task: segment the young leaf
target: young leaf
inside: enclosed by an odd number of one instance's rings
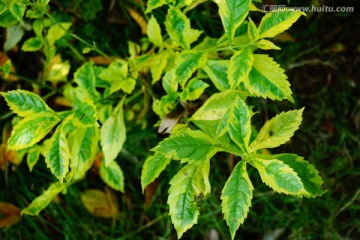
[[[36,145],[27,153],[27,164],[29,168],[30,172],[31,172],[33,168],[36,164],[38,161],[40,156],[41,150],[40,146]]]
[[[253,67],[250,72],[248,78],[245,78],[244,84],[246,89],[252,94],[266,98],[275,99],[280,100],[287,99],[292,102],[294,101],[291,95],[292,93],[290,88],[290,84],[287,80],[287,76],[284,74],[284,70],[270,57],[266,55],[258,54],[254,54],[254,58]]]
[[[230,45],[232,41],[235,34],[236,29],[239,27],[246,17],[249,11],[251,0],[222,0],[218,2],[219,8],[219,12],[223,26],[229,42]]]
[[[250,120],[253,114],[241,98],[237,97],[236,101],[230,109],[228,127],[228,131],[232,140],[242,149],[246,152],[248,151],[248,147],[251,134],[251,124]]]
[[[160,80],[161,76],[167,65],[168,61],[168,57],[170,56],[169,52],[163,51],[165,52],[161,52],[155,55],[152,60],[152,64],[150,65],[150,69],[152,77],[152,84],[153,84],[159,80]]]
[[[258,31],[256,26],[253,21],[249,18],[248,26],[247,31],[248,36],[251,41],[255,41],[257,39],[258,35]]]
[[[279,146],[287,142],[293,136],[294,132],[298,129],[301,123],[302,119],[303,108],[299,110],[290,111],[286,112],[283,112],[266,122],[259,132],[255,140],[251,143],[250,148],[251,153],[259,149],[268,148],[274,148]]]
[[[158,8],[165,4],[172,2],[174,0],[148,0],[147,3],[147,8],[145,12],[145,13],[149,13],[150,12],[154,9]]]
[[[129,77],[124,79],[119,79],[115,81],[112,81],[111,84],[110,93],[113,93],[118,91],[121,90],[128,94],[131,94],[134,89],[135,89],[136,81],[135,79]]]
[[[162,36],[161,31],[160,25],[158,23],[155,17],[152,15],[148,23],[147,28],[147,34],[150,42],[151,42],[155,45],[161,47],[163,44]]]
[[[34,37],[27,39],[22,46],[21,50],[29,52],[37,51],[42,48],[44,44],[42,39],[38,37]]]
[[[233,89],[239,85],[248,75],[252,67],[252,66],[254,59],[253,53],[251,49],[252,48],[247,47],[235,53],[231,58],[229,63],[228,76],[230,87]]]
[[[105,164],[103,160],[102,163],[100,167],[100,175],[102,179],[106,184],[112,188],[121,192],[124,192],[124,179],[123,172],[118,164],[114,161],[112,161],[108,167]]]
[[[271,50],[271,49],[275,50],[279,50],[281,49],[272,42],[268,40],[264,39],[260,39],[256,44],[257,47],[264,50]]]
[[[53,112],[53,110],[49,108],[47,104],[37,95],[34,93],[24,90],[12,90],[14,91],[9,91],[5,93],[4,92],[0,93],[5,99],[11,110],[18,115],[22,117],[30,116],[41,112]]]
[[[26,10],[26,8],[25,4],[19,3],[19,1],[12,1],[9,7],[9,9],[12,15],[22,24],[24,24],[23,19],[24,14]]]
[[[183,51],[176,61],[176,68],[175,75],[180,85],[184,87],[187,81],[197,69],[202,67],[206,62],[207,57],[207,53],[206,52],[194,51],[188,50],[190,51]]]
[[[93,102],[87,99],[86,99],[77,107],[74,113],[74,119],[73,117],[74,125],[81,127],[89,127],[93,126],[97,124],[97,115],[96,108]]]
[[[285,10],[271,12],[267,13],[262,19],[258,28],[258,34],[259,32],[258,38],[264,38],[273,37],[282,32],[288,29],[301,15],[305,15],[305,13],[288,9],[283,9]]]
[[[275,159],[280,161],[287,165],[295,171],[303,184],[306,191],[306,193],[303,193],[303,196],[308,197],[315,197],[320,196],[325,192],[322,189],[323,181],[315,167],[301,157],[294,154],[279,154],[277,155],[256,155],[256,158],[263,160],[271,160]]]
[[[101,144],[105,159],[105,165],[110,167],[110,163],[115,159],[122,149],[124,143],[126,139],[126,129],[124,120],[123,107],[123,99],[118,105],[114,111],[113,115],[108,118],[105,122],[101,128]]]
[[[25,214],[35,216],[39,214],[39,212],[43,210],[51,201],[54,198],[62,191],[66,188],[66,185],[59,182],[55,182],[57,183],[52,183],[46,191],[45,191],[39,196],[33,200],[29,206],[22,210],[21,215]]]
[[[162,96],[160,100],[159,99],[154,101],[152,107],[154,112],[162,118],[163,118],[173,110],[176,106],[178,102],[178,93],[174,92],[176,93],[171,93],[167,95]]]
[[[57,40],[64,36],[66,32],[70,27],[72,23],[68,22],[63,22],[65,23],[61,23],[51,26],[48,31],[46,37],[47,40],[50,45],[54,44],[56,40]]]
[[[119,60],[113,62],[106,68],[101,70],[101,72],[99,75],[100,78],[107,81],[117,81],[121,79],[125,79],[127,77],[128,73],[128,66],[127,62]]]
[[[222,191],[221,197],[222,203],[222,211],[224,214],[225,219],[230,229],[232,239],[234,239],[236,232],[238,228],[244,221],[247,216],[249,209],[251,205],[253,186],[248,176],[246,169],[246,162],[241,160],[235,167],[233,171],[227,181]]]
[[[65,177],[69,170],[70,153],[68,143],[66,139],[65,133],[62,124],[57,129],[52,137],[50,138],[45,147],[45,161],[48,167],[57,179],[62,183]]]
[[[195,198],[200,195],[207,195],[210,191],[210,184],[208,178],[210,165],[209,161],[204,161],[200,163],[194,162],[188,164],[177,173],[170,182],[171,188],[170,186],[169,193],[168,202],[170,209],[169,214],[179,237],[180,239],[184,232],[191,228],[195,224],[197,223],[197,219],[199,214],[199,210],[196,203]]]
[[[308,195],[301,180],[298,176],[296,172],[286,164],[281,161],[276,159],[270,160],[264,160],[255,158],[251,162],[258,171],[263,182],[270,187],[275,191],[286,194],[299,196]]]
[[[183,133],[174,135],[160,142],[155,148],[151,149],[164,155],[168,158],[172,158],[176,160],[181,160],[182,162],[193,161],[205,161],[210,159],[218,150],[216,146],[216,142],[208,136],[200,131],[190,130]]]
[[[227,60],[207,60],[206,64],[202,68],[206,73],[215,86],[219,91],[223,91],[229,89],[230,89],[229,81],[228,80],[227,76],[229,61]]]
[[[185,89],[184,87],[182,94],[181,92],[180,98],[184,101],[188,100],[191,101],[198,99],[203,93],[204,91],[209,85],[202,81],[195,78],[193,78],[187,83]]]
[[[165,91],[168,95],[173,95],[177,93],[178,85],[178,83],[175,74],[175,68],[173,68],[165,74],[165,75],[162,79],[162,85]]]
[[[51,130],[60,120],[54,113],[48,112],[42,112],[44,113],[39,113],[25,118],[20,121],[14,128],[11,136],[8,141],[8,150],[19,150],[27,148],[32,146],[37,143],[47,135]]]
[[[82,128],[78,128],[69,135],[68,139],[71,150],[70,167],[73,174],[73,179],[76,180],[83,178],[87,171],[91,166],[95,159],[98,148],[99,133],[99,129],[95,125],[90,127]]]
[[[142,169],[141,177],[141,181],[142,189],[144,190],[146,186],[155,180],[166,167],[170,162],[171,158],[167,157],[164,155],[160,153],[155,153],[154,155],[150,156],[146,159]]]
[[[96,77],[94,73],[94,71],[93,62],[89,62],[84,64],[79,68],[77,70],[74,74],[74,80],[81,88],[85,90],[90,98],[94,101],[96,101],[99,97],[99,95],[95,88],[96,81]]]

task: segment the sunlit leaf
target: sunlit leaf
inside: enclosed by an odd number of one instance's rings
[[[250,48],[244,48],[241,50],[236,52],[231,58],[229,62],[228,75],[229,83],[231,88],[235,88],[236,87],[248,76],[253,64],[254,58],[252,51]]]
[[[147,34],[150,41],[151,42],[157,46],[161,47],[163,45],[163,41],[161,31],[160,25],[158,23],[155,17],[154,18],[153,14],[149,20],[147,27]]]
[[[206,72],[210,79],[218,90],[223,91],[230,88],[229,81],[227,76],[228,70],[229,61],[227,60],[207,60],[206,64],[201,68]]]

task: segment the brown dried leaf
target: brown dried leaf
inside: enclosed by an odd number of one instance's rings
[[[0,143],[0,169],[4,171],[6,168],[8,164],[12,164],[16,165],[16,166],[20,164],[22,160],[18,153],[15,151],[9,150],[11,151],[7,151],[7,145],[6,143],[2,143],[1,145]]]
[[[141,33],[144,35],[148,34],[147,33],[147,24],[144,18],[141,14],[134,10],[128,7],[127,8],[127,9],[130,15],[140,27],[141,29]]]
[[[2,228],[11,227],[11,226],[16,224],[21,221],[22,218],[20,214],[21,212],[21,210],[13,204],[4,202],[0,202],[0,228]]]

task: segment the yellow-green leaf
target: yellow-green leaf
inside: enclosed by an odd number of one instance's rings
[[[72,23],[68,22],[63,22],[65,23],[59,23],[50,27],[47,33],[46,38],[47,40],[50,45],[56,43],[54,42],[64,36],[66,32],[70,27]]]
[[[99,93],[95,90],[96,78],[94,71],[93,62],[89,62],[84,64],[79,68],[77,70],[74,74],[74,80],[79,86],[80,87],[85,90],[89,97],[90,98],[94,101],[96,101],[99,97]]]
[[[246,77],[248,77],[250,70],[251,70],[254,59],[253,53],[251,49],[252,48],[247,47],[235,53],[230,59],[228,72],[228,76],[230,87],[233,89],[238,86],[241,82],[243,82]]]
[[[155,17],[152,15],[148,23],[147,28],[147,34],[150,41],[151,42],[157,46],[161,47],[163,44],[162,36],[161,31],[160,25],[158,23]]]
[[[195,51],[189,50],[187,51],[183,51],[180,55],[176,60],[176,69],[175,73],[177,81],[181,84],[180,85],[184,87],[187,81],[198,68],[200,68],[205,65],[207,57],[207,52]]]
[[[103,160],[102,163],[100,167],[100,175],[102,179],[106,184],[112,188],[121,192],[124,192],[124,179],[123,172],[119,165],[114,161],[112,161],[108,167],[105,164]]]
[[[223,91],[229,89],[230,87],[229,81],[227,76],[228,70],[229,61],[227,60],[207,60],[206,64],[202,68],[206,73],[209,77],[212,82],[219,91]]]
[[[251,41],[255,41],[256,40],[258,36],[258,32],[257,28],[255,24],[251,19],[250,17],[249,19],[247,30],[247,32],[248,36]]]
[[[158,8],[165,4],[175,1],[176,0],[148,0],[147,3],[147,8],[145,12],[145,13],[149,13],[150,12],[154,9]]]
[[[160,80],[161,76],[164,71],[166,67],[168,62],[168,57],[171,55],[167,52],[165,51],[157,54],[152,58],[152,64],[150,65],[150,69],[152,77],[152,84],[153,84],[159,80]]]
[[[186,100],[192,101],[197,99],[202,95],[204,91],[209,85],[199,79],[193,78],[188,82],[180,95],[180,98],[184,101],[188,101]]]
[[[97,125],[97,113],[96,108],[93,102],[87,99],[80,103],[74,112],[74,116],[73,121],[74,121],[74,125],[81,127],[90,127],[96,125]]]
[[[252,184],[248,176],[246,169],[246,162],[241,160],[235,167],[233,171],[227,181],[222,191],[221,198],[222,202],[221,206],[224,217],[229,227],[232,239],[234,239],[236,231],[239,227],[244,221],[248,213],[251,206],[251,201],[253,196],[252,192],[254,189]]]
[[[170,162],[171,158],[167,157],[164,155],[160,153],[155,153],[154,155],[150,156],[146,159],[142,169],[141,177],[141,181],[142,189],[144,190],[146,186],[155,180],[166,167]]]
[[[257,47],[264,50],[279,50],[281,49],[272,42],[268,40],[264,39],[260,39],[256,44]]]
[[[36,51],[37,51],[42,48],[44,44],[42,39],[38,37],[33,37],[28,39],[27,39],[22,46],[21,50],[29,52]]]

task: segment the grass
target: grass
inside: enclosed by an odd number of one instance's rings
[[[237,233],[237,239],[275,239],[276,232],[281,232],[281,239],[358,239],[360,235],[360,222],[359,218],[360,202],[360,175],[359,168],[360,152],[359,125],[360,113],[358,68],[360,64],[358,36],[360,28],[356,13],[340,16],[327,13],[300,20],[289,32],[297,41],[278,43],[283,51],[270,53],[287,71],[296,102],[295,106],[285,102],[276,102],[264,100],[251,100],[260,114],[254,115],[254,122],[260,124],[277,113],[288,109],[305,107],[304,120],[292,141],[276,151],[283,152],[294,152],[305,157],[320,170],[327,192],[321,197],[314,199],[300,199],[275,193],[262,183],[257,172],[251,170],[250,175],[255,187],[253,203],[248,217]],[[146,131],[138,130],[136,135],[130,135],[125,146],[126,151],[120,157],[126,180],[126,194],[115,193],[119,204],[120,213],[114,224],[112,220],[94,217],[83,206],[80,199],[80,193],[88,188],[104,190],[105,185],[100,181],[96,168],[89,172],[85,180],[70,187],[66,195],[61,195],[37,217],[24,216],[20,223],[10,228],[0,229],[0,239],[176,239],[176,234],[168,215],[167,196],[168,182],[181,165],[175,162],[162,174],[149,205],[145,206],[146,199],[141,190],[139,178],[143,161],[148,151],[158,140],[155,129],[148,128]],[[218,235],[220,239],[229,239],[229,232],[221,212],[219,195],[226,179],[230,172],[225,155],[216,155],[212,162],[210,177],[212,188],[211,196],[198,199],[201,213],[197,224],[189,231],[185,233],[183,239],[204,239],[212,232]],[[10,202],[22,208],[44,190],[50,182],[55,181],[41,159],[31,174],[24,161],[18,168],[9,167],[6,172],[0,170],[0,201]],[[106,29],[100,27],[106,16],[108,5],[97,14],[101,17],[89,21],[79,20],[79,25],[75,26],[76,33],[88,39],[93,38],[103,50],[113,55],[126,56],[126,39],[130,36],[136,41],[141,35],[131,35],[139,30],[137,25],[131,21],[122,5],[117,5],[124,15],[123,19],[127,25],[113,24]],[[203,28],[206,33],[214,37],[219,35],[215,8],[203,7],[190,13],[195,28]],[[52,5],[59,13],[59,18],[74,15],[77,11],[61,14],[59,4]],[[75,65],[81,64],[74,56],[72,51],[64,53]],[[155,12],[160,19],[165,16],[161,10]],[[76,43],[70,43],[81,52],[81,46]],[[7,119],[1,119],[0,126],[3,126]]]

